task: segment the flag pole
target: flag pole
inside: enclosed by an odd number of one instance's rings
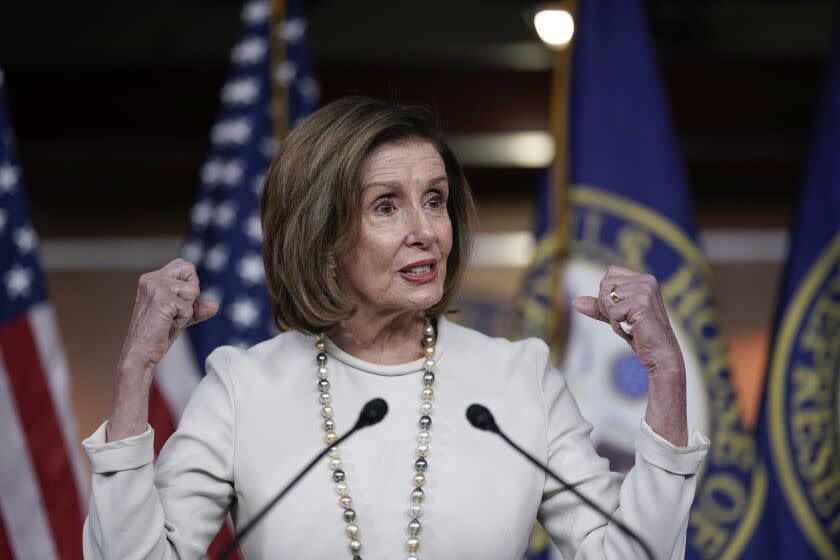
[[[564,356],[568,329],[567,313],[568,309],[563,282],[563,269],[566,263],[569,251],[571,220],[570,202],[569,137],[569,86],[571,77],[572,53],[574,42],[574,35],[568,48],[556,51],[554,58],[549,119],[555,150],[551,176],[551,198],[555,219],[553,230],[554,242],[553,260],[551,270],[550,293],[549,344],[555,362],[559,363]],[[567,0],[565,6],[575,20],[577,12],[577,0]]]

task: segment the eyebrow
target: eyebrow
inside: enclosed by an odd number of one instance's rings
[[[401,186],[401,182],[391,181],[376,181],[374,182],[366,183],[362,188],[363,191],[374,187],[385,187],[391,189],[397,188]],[[429,187],[437,185],[444,182],[448,182],[448,176],[440,176],[430,180],[428,183]]]

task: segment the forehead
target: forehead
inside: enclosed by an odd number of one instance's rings
[[[414,177],[420,178],[445,175],[445,167],[442,159],[436,148],[430,142],[420,139],[409,139],[386,143],[375,148],[366,158],[363,163],[361,172],[362,184],[366,183],[385,180],[408,180]]]

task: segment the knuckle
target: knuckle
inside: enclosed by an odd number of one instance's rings
[[[141,288],[143,298],[154,302],[159,299],[159,293],[158,286],[153,282],[146,282]]]
[[[170,317],[176,317],[178,312],[178,308],[176,303],[170,299],[166,298],[161,298],[158,303],[159,308],[167,315]]]
[[[166,298],[168,290],[164,289],[164,285],[158,281],[153,281],[148,284],[148,289],[149,293],[152,298],[157,299]]]
[[[182,314],[188,310],[191,312],[193,308],[193,302],[185,300],[181,298],[175,298],[175,304],[178,308],[180,313]]]
[[[182,326],[192,317],[192,313],[191,309],[186,309],[180,306],[176,305],[175,312],[173,316],[173,320],[178,326]]]
[[[199,292],[198,288],[192,284],[188,283],[183,285],[179,291],[183,298],[191,301],[197,299]]]

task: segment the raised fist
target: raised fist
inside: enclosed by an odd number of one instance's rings
[[[200,297],[199,281],[193,264],[183,259],[175,259],[161,269],[143,274],[139,279],[135,305],[128,333],[125,340],[120,359],[120,367],[145,371],[149,376],[184,328],[212,317],[220,309],[217,302]]]

